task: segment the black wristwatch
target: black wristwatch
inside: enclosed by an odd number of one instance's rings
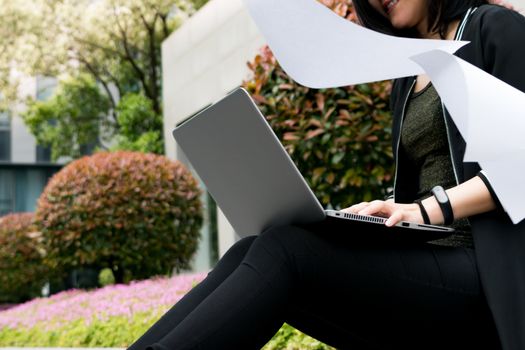
[[[445,190],[444,190],[442,186],[436,186],[430,191],[436,199],[440,207],[443,214],[444,220],[444,225],[449,225],[453,223],[454,219],[453,211],[447,194]]]

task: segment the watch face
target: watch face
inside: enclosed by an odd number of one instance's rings
[[[448,198],[443,188],[439,187],[433,189],[433,192],[438,202],[442,203],[446,203],[448,200]]]

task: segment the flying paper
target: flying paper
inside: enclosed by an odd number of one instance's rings
[[[359,26],[339,16],[315,0],[244,0],[251,15],[283,69],[297,82],[310,88],[323,88],[344,86],[416,75],[424,73],[421,67],[408,58],[438,48],[452,54],[468,42],[402,38],[382,34]]]
[[[415,56],[411,58],[424,69],[429,76],[467,144],[464,160],[478,162],[486,174],[501,203],[514,223],[518,223],[525,218],[525,186],[523,186],[523,175],[525,171],[525,143],[523,137],[525,133],[525,97],[524,93],[467,62],[445,52],[437,50]],[[508,184],[520,184],[514,186]]]

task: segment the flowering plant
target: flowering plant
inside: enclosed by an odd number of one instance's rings
[[[20,346],[41,347],[127,347],[147,330],[157,319],[179,300],[197,283],[205,277],[204,273],[181,275],[171,278],[160,278],[123,285],[108,286],[94,291],[71,290],[54,295],[48,298],[39,298],[4,311],[0,311],[0,347]]]
[[[48,298],[39,298],[5,311],[0,311],[0,347],[128,347],[196,284],[205,277],[205,273],[181,275],[169,279],[160,278],[123,285],[114,285],[91,291],[72,290],[54,295]],[[317,350],[332,350],[334,349],[300,332],[285,324],[265,346],[264,350],[290,349]]]

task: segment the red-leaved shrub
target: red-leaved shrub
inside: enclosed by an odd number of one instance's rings
[[[79,268],[112,269],[117,282],[148,278],[154,275],[169,274],[173,268],[179,269],[186,268],[198,245],[202,214],[199,188],[197,182],[183,165],[158,155],[124,151],[108,153],[103,152],[74,161],[65,167],[50,180],[39,200],[36,215],[36,223],[41,231],[48,254],[46,260],[55,271],[66,272]]]
[[[263,113],[314,192],[325,206],[345,207],[358,202],[384,198],[392,184],[394,164],[391,143],[391,116],[388,104],[391,86],[390,82],[381,82],[329,89],[312,89],[299,85],[284,72],[268,47],[264,47],[259,55],[248,64],[253,76],[244,82],[244,86],[252,95]],[[353,21],[357,20],[350,0],[319,0],[341,16]]]
[[[43,263],[43,257],[44,253],[40,239],[40,234],[33,223],[33,213],[18,213],[8,215],[0,218],[0,303],[15,303],[24,301],[39,295],[46,279],[46,269]]]

